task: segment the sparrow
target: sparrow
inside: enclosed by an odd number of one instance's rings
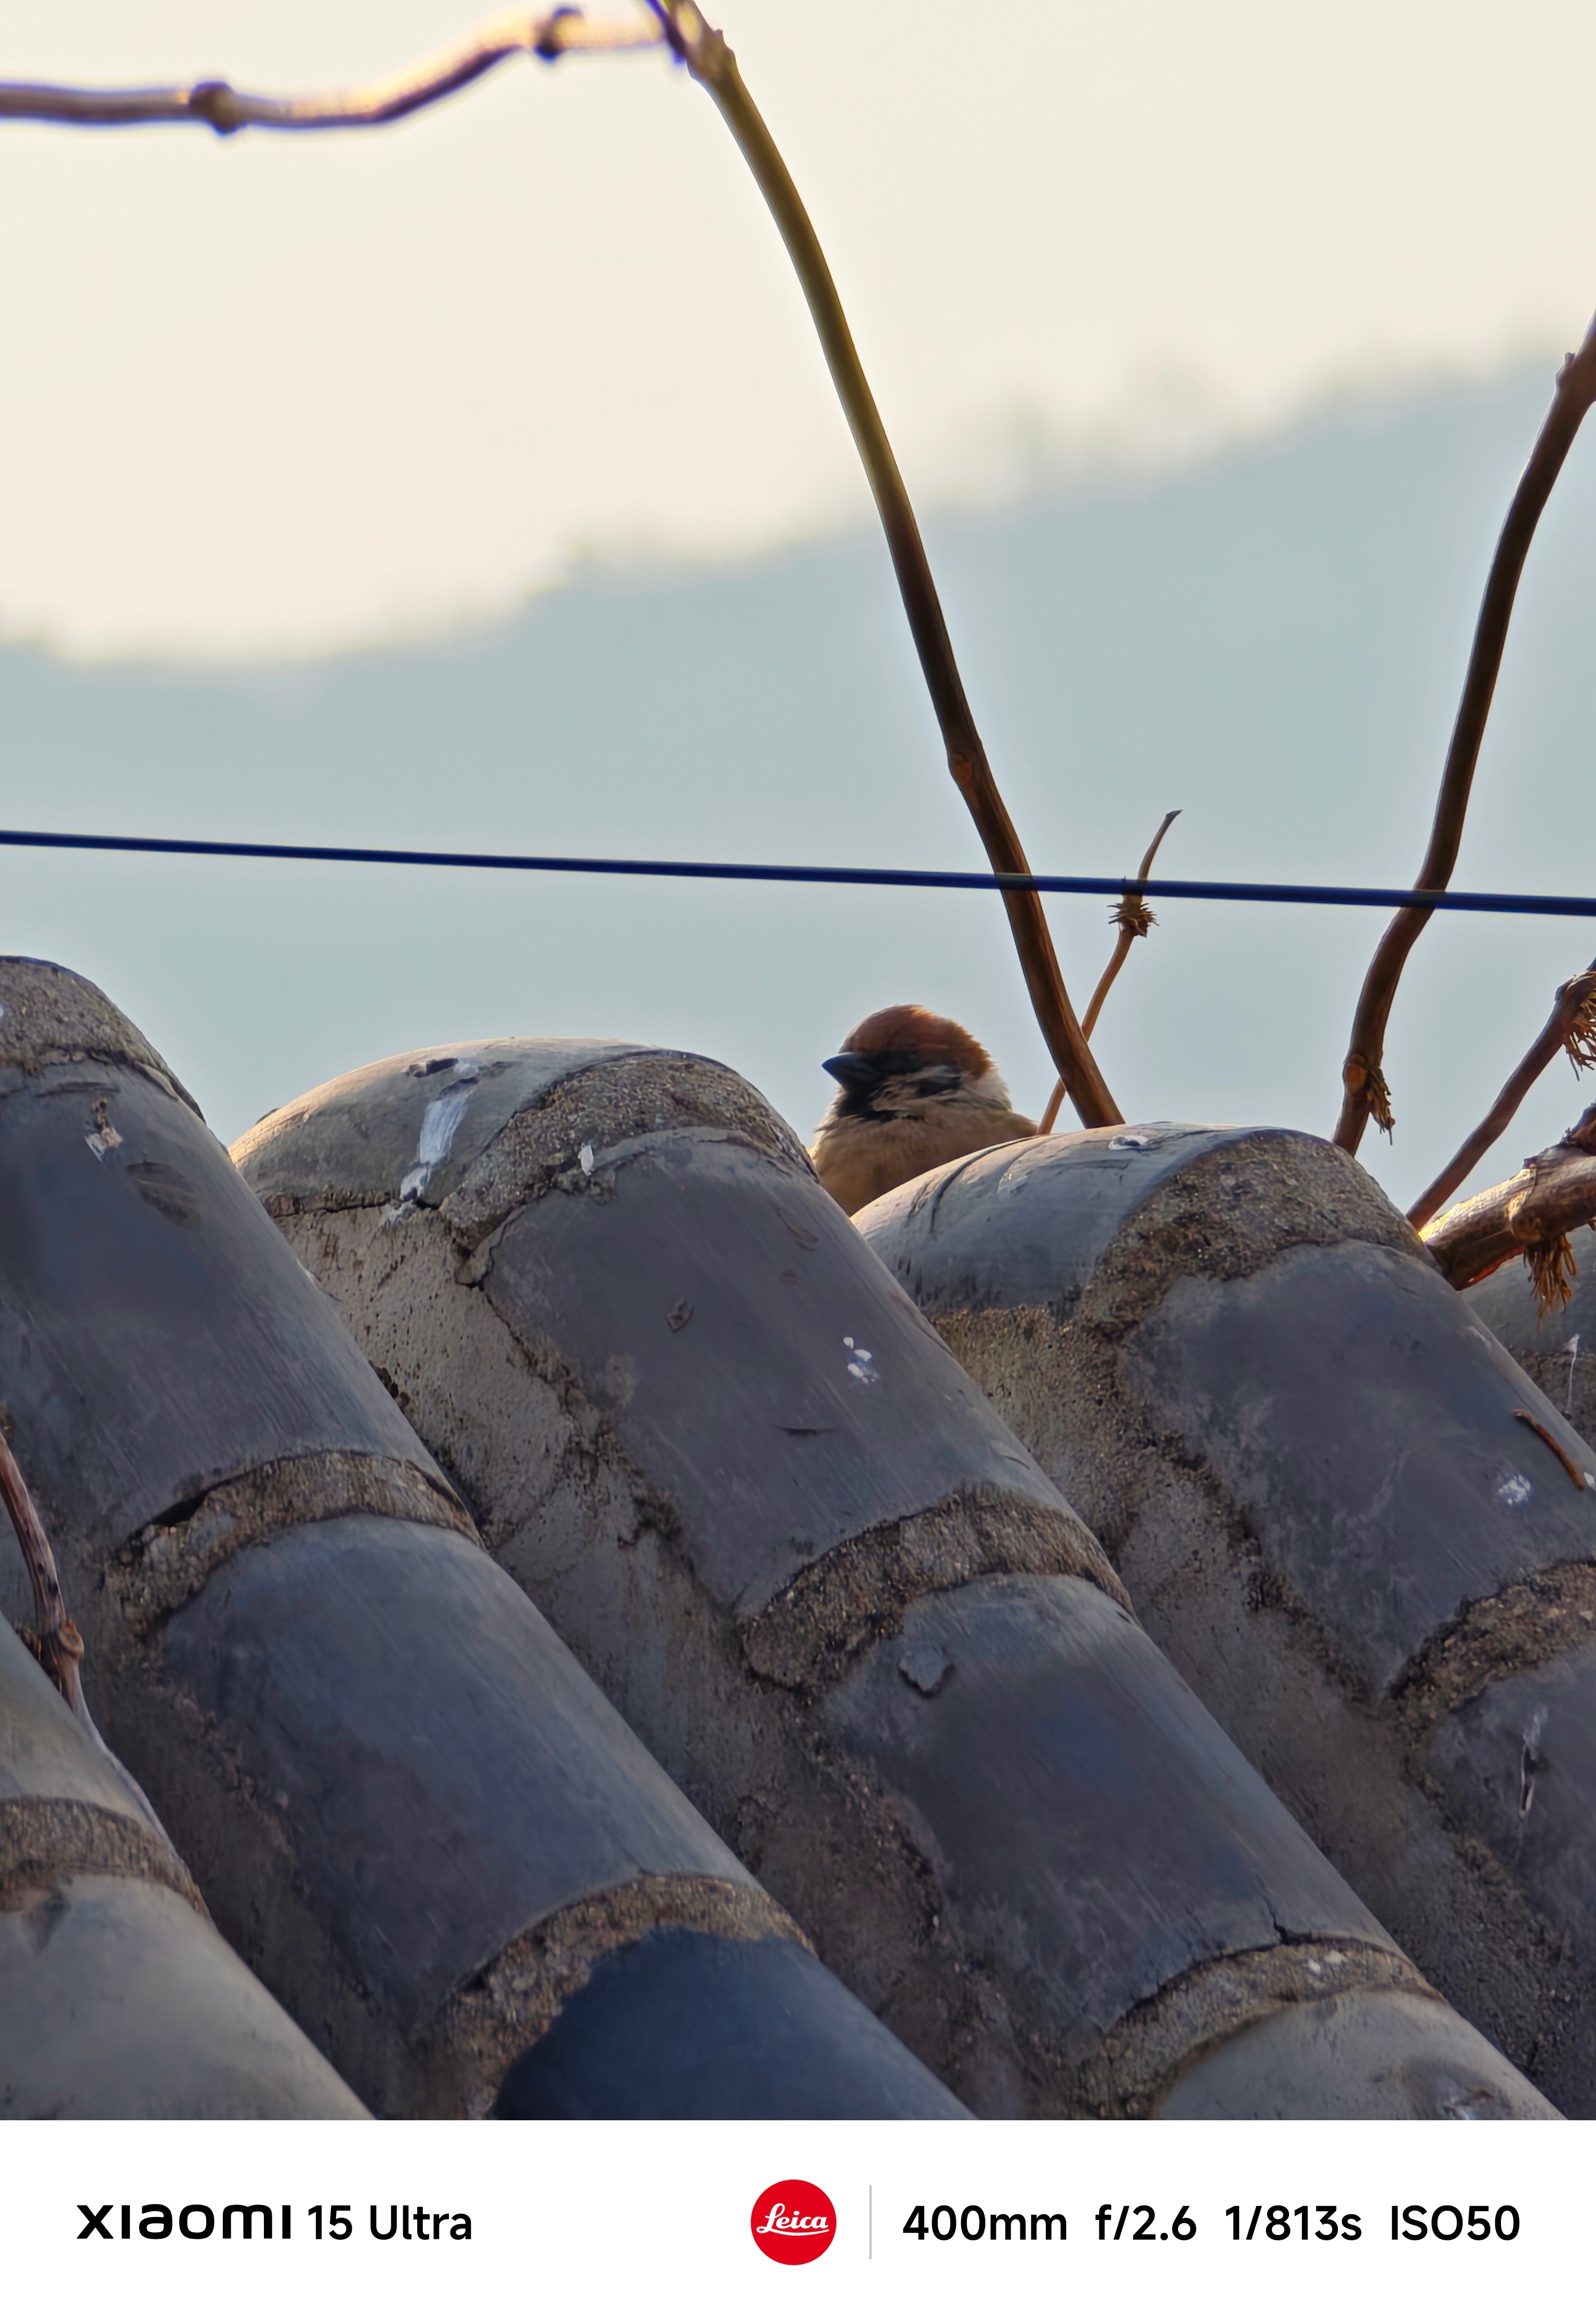
[[[997,1144],[1040,1135],[1036,1123],[1013,1111],[1008,1088],[987,1052],[963,1026],[916,1005],[899,1005],[878,1010],[852,1029],[839,1053],[825,1060],[823,1068],[841,1084],[819,1128],[811,1156],[822,1185],[849,1215],[895,1186],[944,1163]]]

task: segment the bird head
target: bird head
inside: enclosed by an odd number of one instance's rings
[[[931,1119],[952,1104],[970,1102],[1004,1112],[1010,1104],[1008,1090],[987,1051],[960,1024],[916,1005],[897,1005],[876,1010],[851,1031],[839,1053],[824,1061],[824,1069],[840,1084],[828,1118],[867,1120]]]
[[[811,1153],[822,1185],[850,1215],[881,1194],[940,1165],[992,1146],[1037,1135],[1036,1125],[1013,1112],[1007,1086],[986,1050],[960,1024],[916,1005],[900,1005],[876,1010],[854,1028],[840,1051],[823,1063],[839,1085]]]

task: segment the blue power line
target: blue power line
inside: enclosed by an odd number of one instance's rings
[[[1395,908],[1411,905],[1440,910],[1596,919],[1596,897],[1353,886],[1121,878],[578,856],[538,855],[165,838],[120,835],[0,830],[0,845],[88,852],[658,878],[733,881],[974,891],[1028,890],[1050,894],[1120,896],[1133,891],[1149,898]]]

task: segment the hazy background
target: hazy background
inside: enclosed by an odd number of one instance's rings
[[[0,130],[0,761],[5,824],[470,847],[975,864],[982,860],[948,780],[843,426],[771,226],[707,100],[658,57],[518,67],[400,131],[328,140]],[[1585,160],[1596,16],[1568,6],[1147,5],[1105,12],[1021,0],[982,20],[948,0],[742,1],[722,20],[817,218],[927,528],[975,707],[1032,859],[1045,870],[1119,872],[1178,805],[1161,869],[1190,875],[1406,881],[1417,868],[1490,546],[1565,347],[1596,301],[1596,203]],[[1050,1079],[995,900],[458,874],[145,862],[8,853],[5,940],[96,976],[170,1056],[224,1136],[320,1078],[394,1048],[504,1031],[607,1031],[722,1054],[807,1130],[826,1098],[815,1062],[868,1007],[915,997],[967,1018],[1001,1056],[1022,1104],[1040,1109]],[[1097,1046],[1126,1113],[1331,1124],[1350,1010],[1380,922],[1367,914],[1169,904],[1111,1001]],[[1596,620],[1596,456],[1580,445],[1536,546],[1482,767],[1460,883],[1589,889],[1588,681]],[[469,5],[285,0],[0,6],[0,76],[316,88],[386,72],[470,28]],[[1399,1137],[1364,1157],[1408,1200],[1482,1110],[1592,940],[1579,924],[1435,922],[1403,986],[1390,1055]],[[1486,1183],[1566,1125],[1581,1101],[1560,1066],[1482,1174]],[[1103,904],[1054,910],[1067,975],[1083,1002],[1108,947]]]

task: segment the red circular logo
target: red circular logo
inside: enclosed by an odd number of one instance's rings
[[[836,2230],[836,2214],[829,2198],[817,2185],[799,2178],[773,2183],[757,2199],[749,2219],[754,2241],[768,2258],[784,2264],[803,2264],[819,2257],[830,2245]]]

